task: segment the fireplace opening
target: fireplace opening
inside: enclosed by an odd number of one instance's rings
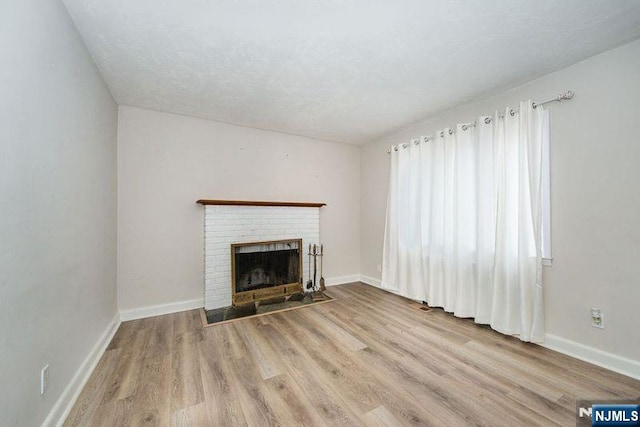
[[[232,300],[234,305],[248,303],[280,296],[284,296],[302,292],[302,258],[301,253],[302,239],[231,244],[232,264]]]

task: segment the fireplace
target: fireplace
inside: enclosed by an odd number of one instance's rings
[[[199,200],[198,203],[204,206],[204,301],[206,310],[229,307],[234,304],[232,294],[236,284],[232,280],[231,266],[233,258],[230,254],[230,245],[240,243],[302,239],[302,249],[320,241],[320,210],[324,203],[267,202],[211,200]],[[304,284],[312,276],[304,251],[302,255],[303,267],[302,275]]]
[[[290,295],[302,292],[302,239],[295,239],[291,240],[284,240],[231,244],[231,279],[232,302],[234,306],[277,297]]]

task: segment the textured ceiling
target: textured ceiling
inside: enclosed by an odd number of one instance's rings
[[[63,0],[118,103],[330,140],[358,144],[368,142],[403,126],[467,100],[528,81],[640,36],[640,0],[601,1],[597,0],[417,0],[413,1],[369,0]]]

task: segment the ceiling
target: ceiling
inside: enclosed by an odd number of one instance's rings
[[[406,125],[460,103],[525,82],[631,40],[640,37],[640,1],[558,0],[238,0],[63,0],[118,103],[327,140],[357,144],[367,143]]]

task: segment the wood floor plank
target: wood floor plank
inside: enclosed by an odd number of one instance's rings
[[[110,376],[103,394],[102,404],[106,404],[114,400],[117,400],[135,393],[135,387],[130,381],[133,377],[131,370],[137,361],[135,356],[132,353],[122,352],[116,360],[113,372]]]
[[[325,315],[321,313],[322,316],[326,319],[323,323],[324,329],[326,331],[327,337],[334,344],[352,351],[357,351],[366,347],[367,345],[350,333],[336,324],[329,318]],[[310,321],[312,319],[306,318]]]
[[[131,341],[131,336],[138,330],[139,326],[142,322],[140,321],[126,321],[121,323],[119,327],[111,341],[107,347],[107,351],[119,348],[123,345],[129,346]]]
[[[434,354],[439,353],[440,358],[457,359],[463,362],[463,364],[471,367],[481,372],[485,372],[494,377],[512,378],[516,378],[519,383],[535,392],[548,398],[554,401],[560,398],[565,392],[565,390],[546,383],[544,380],[531,375],[526,366],[518,366],[504,365],[497,363],[491,356],[466,345],[468,342],[462,345],[458,342],[454,341],[449,341],[447,336],[425,329],[416,329],[414,332],[432,343]]]
[[[170,425],[173,427],[186,427],[215,425],[213,420],[210,419],[206,404],[205,402],[186,407],[172,412],[171,415]]]
[[[314,409],[313,403],[307,400],[304,392],[292,378],[289,374],[283,374],[266,380],[265,383],[270,391],[270,395],[278,396],[281,406],[278,414],[287,413],[287,417],[280,416],[280,420],[284,420],[284,425],[312,426],[322,425],[324,421],[317,413]]]
[[[221,347],[230,348],[223,344],[222,340],[216,340],[217,337],[214,328],[210,328],[206,333],[210,338],[198,343],[198,355],[200,362],[200,366],[204,397],[206,404],[206,408],[210,418],[218,425],[230,425],[239,426],[246,425],[246,421],[239,402],[236,398],[229,382],[234,380],[227,371],[226,365],[223,362],[223,358],[219,352]]]
[[[452,426],[575,425],[575,404],[578,399],[639,398],[640,381],[504,335],[466,319],[459,319],[439,309],[419,310],[415,302],[361,283],[330,287],[328,292],[336,301],[206,328],[202,328],[198,309],[128,322],[121,325],[66,420],[66,426],[120,426],[153,425],[166,426],[361,425]]]
[[[284,370],[277,352],[269,343],[262,334],[258,333],[257,327],[263,323],[258,319],[249,319],[235,329],[243,339],[244,346],[253,357],[262,378],[264,380],[283,374]],[[228,329],[233,330],[233,328]]]
[[[171,355],[162,355],[158,356],[145,358],[140,375],[139,387],[134,397],[131,419],[131,425],[135,426],[144,425],[165,425],[169,424],[170,416],[170,404]]]
[[[209,357],[213,356],[220,360],[228,380],[229,388],[233,397],[239,404],[247,424],[256,426],[281,424],[290,414],[281,412],[281,403],[278,397],[270,393],[259,368],[260,364],[264,362],[263,356],[265,349],[260,350],[260,360],[253,360],[251,351],[241,358],[234,358],[229,346],[210,347],[212,353]],[[226,342],[243,340],[244,334],[244,328],[237,328],[235,324],[230,323],[214,329],[211,333],[220,342]],[[244,322],[244,327],[250,326],[248,322]],[[250,348],[245,341],[245,347]]]
[[[196,405],[204,401],[204,394],[200,369],[200,361],[197,344],[199,341],[199,335],[194,332],[182,332],[176,335],[173,345],[171,373],[171,410],[174,411]]]
[[[382,405],[368,412],[363,418],[367,425],[371,426],[388,427],[393,427],[397,426],[402,425],[400,421],[389,411]]]
[[[78,426],[89,425],[95,417],[96,412],[100,409],[103,397],[109,386],[111,376],[118,363],[119,349],[115,349],[106,351],[100,360],[89,380],[83,389],[76,403],[70,412],[64,424],[66,426]]]
[[[146,354],[151,355],[155,357],[167,355],[171,354],[174,339],[173,328],[173,318],[175,314],[152,317],[153,321],[151,327],[147,329],[148,339],[146,343]]]
[[[233,394],[238,401],[248,425],[253,426],[278,425],[279,422],[274,410],[267,398],[266,394],[267,390],[258,371],[248,355],[246,358],[236,359],[227,359],[226,368],[230,373],[231,380],[230,383]]]
[[[559,402],[549,400],[523,387],[515,387],[506,394],[509,399],[520,404],[511,406],[527,408],[536,414],[539,419],[542,418],[548,420],[548,423],[555,423],[559,425],[568,425],[575,421],[575,405],[567,406]]]
[[[92,418],[91,423],[86,425],[105,427],[126,427],[132,425],[133,407],[134,398],[131,396],[123,399],[114,400],[101,404]]]
[[[173,320],[173,331],[176,335],[187,332],[193,333],[199,328],[200,324],[200,316],[197,310],[190,310],[176,313],[172,316]]]
[[[346,348],[342,348],[331,340],[325,340],[321,345],[320,351],[313,354],[308,354],[309,358],[314,360],[322,371],[329,373],[329,377],[340,387],[346,390],[350,390],[356,396],[371,396],[371,398],[361,399],[351,399],[356,401],[360,400],[362,412],[382,402],[400,418],[406,425],[433,425],[435,417],[413,403],[411,396],[405,395],[390,382],[379,365],[376,372],[381,375],[374,374],[367,363],[359,356],[360,352],[354,353]],[[364,420],[370,417],[365,415]],[[340,385],[346,381],[346,385]]]
[[[357,425],[358,416],[347,406],[343,406],[334,392],[329,379],[318,370],[314,362],[307,359],[291,336],[297,332],[297,324],[283,322],[284,313],[273,315],[270,325],[265,325],[264,332],[280,350],[283,362],[292,378],[297,384],[300,389],[304,391],[304,396],[313,404],[313,408],[327,425]]]
[[[322,373],[331,386],[333,391],[345,405],[349,407],[353,413],[361,415],[382,404],[379,398],[374,394],[370,392],[370,388],[367,382],[366,373],[350,362],[351,354],[347,356],[336,351],[336,343],[330,340],[324,333],[328,329],[319,326],[318,328],[300,327],[301,321],[288,318],[282,315],[278,320],[290,323],[293,339],[292,343],[298,350],[308,364],[310,368]],[[323,339],[324,348],[315,346],[306,341],[307,334],[312,334]],[[375,385],[379,387],[380,383]]]

